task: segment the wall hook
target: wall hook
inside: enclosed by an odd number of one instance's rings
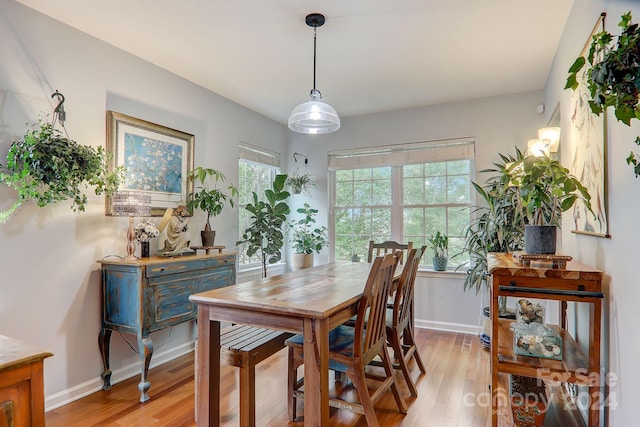
[[[65,99],[64,95],[57,91],[51,95],[51,98],[57,97],[58,103],[54,109],[54,116],[52,120],[54,125],[57,118],[64,127],[64,122],[66,119],[66,113],[64,109],[64,105]]]
[[[295,152],[293,155],[294,161],[295,162],[297,163],[297,156],[300,156],[304,158],[304,164],[306,165],[308,164],[308,160],[307,156],[304,155],[300,153]]]

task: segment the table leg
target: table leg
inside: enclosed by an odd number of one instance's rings
[[[329,344],[328,340],[329,328],[328,319],[304,319],[304,367],[305,397],[304,412],[305,426],[315,427],[328,426],[329,422]]]
[[[102,357],[103,365],[103,372],[101,373],[101,377],[103,381],[103,390],[109,390],[111,387],[110,379],[112,374],[109,361],[110,355],[110,342],[112,330],[104,328],[102,328],[99,337],[98,343],[100,352]]]
[[[196,381],[196,422],[198,427],[216,427],[220,425],[220,322],[210,320],[210,307],[203,304],[198,304],[197,335],[197,361],[195,383]]]
[[[150,362],[154,349],[152,339],[148,336],[139,335],[138,338],[139,355],[142,363],[141,377],[141,381],[138,386],[140,393],[140,402],[143,403],[149,400],[148,390],[149,390],[151,384],[148,380],[148,374]]]

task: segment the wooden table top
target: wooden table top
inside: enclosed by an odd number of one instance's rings
[[[247,309],[273,313],[289,314],[301,317],[322,319],[327,318],[344,307],[356,303],[361,296],[371,267],[369,263],[338,262],[310,268],[241,283],[236,285],[208,291],[190,296],[191,302],[234,308]]]
[[[487,258],[488,270],[489,274],[497,274],[506,276],[532,277],[565,279],[586,280],[602,280],[603,273],[597,269],[575,261],[568,261],[565,268],[537,268],[521,266],[510,253],[488,253]]]

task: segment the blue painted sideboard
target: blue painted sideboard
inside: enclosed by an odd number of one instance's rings
[[[236,280],[235,252],[227,252],[218,254],[189,256],[172,258],[154,257],[131,261],[105,259],[98,261],[101,265],[102,279],[102,325],[99,337],[99,345],[103,363],[103,391],[111,388],[110,378],[112,373],[109,366],[110,339],[113,330],[135,335],[137,339],[141,364],[141,381],[138,386],[140,393],[140,403],[149,400],[148,392],[150,385],[148,378],[149,365],[153,352],[153,342],[149,336],[151,332],[196,319],[197,315],[197,306],[189,301],[189,295],[234,284]]]

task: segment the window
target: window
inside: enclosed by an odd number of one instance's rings
[[[336,260],[349,260],[354,253],[362,257],[367,255],[369,240],[381,241],[394,240],[401,242],[412,241],[416,247],[427,243],[427,238],[439,231],[449,236],[449,256],[459,253],[464,245],[463,235],[465,226],[469,223],[471,199],[471,179],[473,172],[474,144],[472,140],[452,140],[374,148],[345,152],[331,152],[329,156],[332,184],[333,253]],[[428,250],[423,259],[423,264],[430,265],[433,252]],[[455,265],[465,261],[462,256],[455,259]]]
[[[245,208],[248,203],[253,203],[253,192],[257,193],[260,198],[264,198],[264,190],[271,187],[276,175],[280,173],[278,154],[252,146],[241,144],[239,148],[240,157],[238,166],[239,174],[238,183],[239,197],[238,201],[239,229],[239,234],[238,238],[240,239],[249,222],[249,213]],[[246,246],[239,248],[238,258],[240,266],[248,267],[254,265],[259,265],[261,261],[257,255],[249,258],[246,254]]]

